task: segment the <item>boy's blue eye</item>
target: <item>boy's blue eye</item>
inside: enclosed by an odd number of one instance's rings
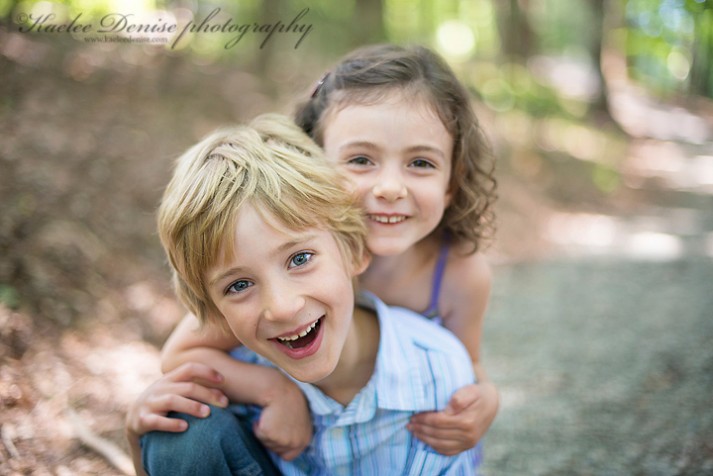
[[[307,252],[301,252],[294,255],[290,260],[289,268],[302,266],[309,262],[312,258],[314,254]]]
[[[227,293],[239,293],[244,291],[253,285],[250,281],[244,280],[239,280],[231,284],[227,289]]]

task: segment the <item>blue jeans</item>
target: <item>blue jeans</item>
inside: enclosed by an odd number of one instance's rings
[[[141,440],[143,465],[145,470],[150,476],[211,475],[239,476],[279,475],[280,473],[272,462],[267,452],[253,434],[251,422],[240,414],[241,405],[234,405],[226,409],[211,406],[211,415],[205,418],[199,418],[183,414],[170,414],[171,417],[184,419],[190,425],[185,432],[175,433],[154,431],[144,435]]]

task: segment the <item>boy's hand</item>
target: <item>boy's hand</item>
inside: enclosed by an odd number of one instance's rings
[[[198,417],[206,417],[211,412],[206,403],[221,407],[228,406],[228,400],[220,390],[211,386],[220,384],[223,380],[223,376],[210,367],[197,363],[186,363],[167,373],[151,385],[143,392],[129,409],[126,420],[126,432],[130,442],[151,431],[180,432],[187,430],[187,424],[183,419],[171,418],[165,416],[172,411],[192,415]]]
[[[264,406],[259,420],[254,426],[253,430],[255,435],[265,447],[277,454],[285,460],[290,461],[299,456],[310,443],[313,435],[312,420],[305,397],[296,384],[285,378],[283,388],[275,392],[276,397]]]
[[[416,437],[443,455],[451,456],[474,447],[489,428],[497,413],[498,401],[497,391],[493,385],[488,383],[469,385],[458,390],[454,393],[446,409],[440,412],[425,412],[413,416],[408,428]]]

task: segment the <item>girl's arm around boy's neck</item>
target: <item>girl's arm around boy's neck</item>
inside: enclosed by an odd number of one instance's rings
[[[499,394],[497,388],[488,375],[481,359],[481,344],[483,337],[483,327],[492,287],[492,270],[485,256],[480,252],[467,255],[459,254],[456,249],[446,268],[440,303],[444,304],[443,324],[457,336],[465,346],[472,360],[473,369],[477,380],[474,405],[478,408],[473,412],[478,440],[483,436],[494,420],[499,408]]]
[[[482,253],[477,253],[466,255],[460,254],[456,248],[449,256],[444,276],[439,300],[443,325],[457,336],[465,346],[473,362],[480,363],[480,354],[483,326],[492,286],[492,272],[489,264]]]
[[[234,359],[229,355],[229,351],[241,345],[239,341],[229,332],[209,323],[200,328],[196,317],[189,314],[183,318],[164,345],[161,354],[162,373],[166,373],[187,362],[203,363],[212,367],[226,377],[219,388],[232,402],[267,406],[276,398],[293,388],[299,391],[294,383],[276,369],[250,364]]]

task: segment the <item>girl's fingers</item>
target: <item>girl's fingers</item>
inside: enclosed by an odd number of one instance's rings
[[[177,432],[185,431],[188,427],[187,421],[177,418],[171,418],[155,414],[146,414],[141,417],[140,428],[139,434],[143,434],[152,431]]]
[[[211,388],[192,382],[182,382],[177,384],[181,390],[176,393],[192,399],[205,403],[221,407],[226,407],[228,403],[227,397],[218,389]]]
[[[196,379],[209,384],[222,382],[222,376],[210,367],[202,364],[190,363],[181,366],[168,373],[145,391],[127,415],[128,427],[133,434],[140,435],[152,431],[181,432],[187,428],[187,424],[184,420],[177,418],[170,418],[166,416],[169,412],[181,413],[201,418],[207,417],[210,413],[210,405],[221,407],[227,407],[229,402],[226,396],[218,389],[193,381]]]
[[[198,379],[213,383],[218,384],[223,382],[223,376],[213,368],[204,364],[193,362],[189,362],[181,365],[165,375],[172,380],[177,381],[184,381]]]
[[[460,431],[468,431],[473,427],[475,423],[474,419],[467,416],[456,416],[448,414],[444,412],[423,412],[415,415],[411,417],[410,422],[413,424],[417,424],[436,428],[453,429]]]
[[[183,413],[202,418],[210,415],[210,409],[208,404],[212,403],[209,398],[205,399],[201,391],[196,394],[180,394],[171,393],[162,395],[158,397],[152,402],[150,413],[164,415],[170,412],[174,412]],[[209,391],[208,396],[212,398],[212,395]],[[207,403],[205,400],[209,400]]]
[[[414,431],[414,435],[417,439],[430,446],[439,453],[449,456],[457,454],[472,447],[468,442],[459,439],[439,438],[426,434],[420,434]]]
[[[414,423],[436,427],[448,428],[464,426],[463,419],[443,412],[423,412],[415,415],[411,417],[411,423]]]
[[[442,440],[461,440],[468,437],[467,433],[458,429],[437,427],[419,424],[409,424],[407,427],[410,431],[420,439],[427,438]]]
[[[171,407],[172,402],[176,399],[181,397],[205,404],[214,405],[220,407],[226,407],[228,404],[228,399],[220,390],[208,387],[192,382],[177,382],[167,386],[152,399],[152,406],[155,411],[179,411]]]

